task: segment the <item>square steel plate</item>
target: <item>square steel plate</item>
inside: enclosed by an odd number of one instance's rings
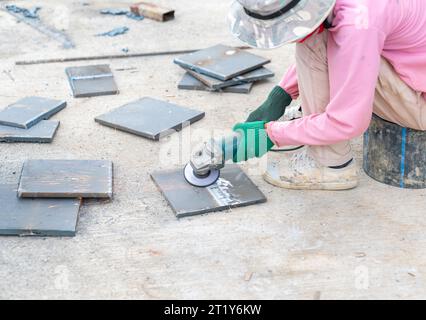
[[[152,178],[178,218],[225,210],[233,208],[247,206],[268,201],[265,196],[243,171],[236,165],[229,165],[221,170],[221,175],[218,181],[214,184],[205,188],[194,187],[187,182],[183,175],[183,169],[156,172],[151,175]]]
[[[112,189],[113,179],[113,166],[111,161],[97,160],[26,160],[23,166],[18,189],[18,196],[26,198],[28,197],[43,198],[112,198],[113,193]]]
[[[13,127],[0,125],[0,142],[7,142],[11,143],[16,142],[43,143],[50,143],[53,139],[59,126],[59,121],[44,120],[28,129],[24,129]]]
[[[274,77],[274,73],[267,68],[261,67],[261,68],[254,70],[226,81],[222,81],[212,77],[202,74],[196,72],[191,70],[187,70],[190,74],[211,89],[218,90],[237,85],[250,83],[262,80],[269,78]]]
[[[26,97],[0,111],[0,125],[9,126],[25,129],[31,128],[33,126],[43,120],[49,119],[53,115],[66,107],[66,103],[65,101],[49,99],[38,97]]]
[[[155,99],[147,97],[127,104],[101,116],[96,117],[95,121],[103,125],[154,140],[158,140],[162,137],[169,135],[174,132],[180,130],[184,127],[201,119],[205,116],[204,112],[191,109]]]
[[[2,184],[0,187],[0,235],[17,236],[75,236],[81,200],[77,199],[26,199],[18,198],[16,185]]]
[[[213,90],[207,86],[187,72],[183,77],[178,85],[178,89],[189,90],[207,91],[214,92],[239,93],[244,94],[249,94],[253,86],[253,83],[247,83],[226,87],[222,89],[217,90]]]
[[[89,97],[107,95],[114,95],[119,93],[119,92],[109,65],[91,65],[93,66],[71,67],[67,68],[66,72],[74,97],[78,98],[83,97]]]
[[[231,79],[237,76],[259,68],[264,65],[270,62],[270,60],[253,54],[247,51],[219,44],[215,46],[179,57],[174,60],[175,63],[183,67],[218,79],[223,81]]]

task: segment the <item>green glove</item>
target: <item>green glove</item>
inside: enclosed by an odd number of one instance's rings
[[[234,154],[233,161],[236,163],[246,161],[252,158],[259,158],[264,156],[267,152],[271,150],[274,144],[270,139],[267,134],[265,127],[266,122],[262,121],[253,122],[239,123],[234,126],[233,130],[241,134],[241,139],[239,144],[237,150],[236,154]]]
[[[292,99],[290,95],[283,89],[279,86],[276,86],[271,92],[268,97],[266,101],[257,109],[250,114],[246,122],[263,121],[268,122],[277,120],[284,115],[286,107],[291,103]]]

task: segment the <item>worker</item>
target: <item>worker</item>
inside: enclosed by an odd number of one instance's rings
[[[234,129],[243,133],[247,144],[249,132],[254,131],[256,137],[266,137],[265,147],[259,147],[259,140],[255,140],[255,145],[246,147],[261,157],[274,146],[301,145],[306,147],[291,154],[280,153],[278,159],[269,159],[264,179],[275,186],[292,189],[346,190],[358,186],[357,168],[349,140],[361,135],[368,129],[373,112],[381,118],[404,127],[425,131],[426,125],[426,0],[238,0],[233,3],[229,18],[232,32],[235,36],[252,47],[267,49],[273,49],[289,43],[296,43],[295,62],[289,69],[278,86],[273,89],[263,104],[249,115],[247,122],[237,124]],[[301,103],[304,117],[291,121],[278,121],[291,101],[299,98]]]

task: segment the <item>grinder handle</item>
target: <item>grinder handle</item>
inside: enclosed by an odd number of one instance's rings
[[[241,141],[242,135],[238,132],[234,132],[232,135],[224,137],[221,139],[220,143],[222,150],[223,159],[223,163],[234,158],[234,155],[236,155],[238,151],[238,147]]]

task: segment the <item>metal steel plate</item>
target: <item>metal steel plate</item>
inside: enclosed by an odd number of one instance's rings
[[[205,74],[223,81],[231,79],[237,76],[259,68],[264,65],[270,62],[270,60],[253,54],[247,51],[219,44],[215,46],[179,57],[174,60],[175,63],[187,69],[193,70],[199,73]]]
[[[93,66],[71,67],[66,69],[66,73],[73,93],[73,96],[77,98],[82,97],[88,97],[106,95],[113,95],[119,92],[109,65],[91,65]]]
[[[113,193],[112,188],[113,172],[113,166],[111,161],[97,160],[27,160],[23,166],[18,189],[18,197],[57,198],[112,198]]]
[[[203,188],[193,186],[186,181],[183,170],[181,169],[153,173],[151,176],[178,218],[218,211],[226,210],[232,208],[241,207],[266,202],[266,198],[263,194],[237,165],[229,165],[221,170],[221,175],[217,182],[209,187]]]
[[[17,197],[16,185],[2,184],[0,187],[0,235],[19,236],[75,236],[81,200],[77,199],[25,199]]]
[[[200,81],[192,76],[187,71],[183,77],[178,85],[178,89],[189,90],[197,90],[202,91],[219,92],[234,93],[249,94],[253,86],[253,83],[246,83],[227,87],[220,90],[213,90],[208,87]]]
[[[154,140],[158,140],[162,137],[169,135],[174,132],[180,130],[184,127],[201,119],[205,116],[204,112],[198,111],[155,99],[149,98],[144,98],[125,105],[103,115],[96,117],[95,121],[103,125],[141,136],[147,138]]]
[[[233,86],[241,84],[246,84],[262,80],[269,78],[274,77],[274,73],[266,68],[262,67],[255,70],[226,81],[222,81],[210,76],[204,75],[191,70],[187,70],[190,74],[211,89],[214,90],[224,89],[230,86]]]
[[[23,129],[14,127],[6,126],[0,126],[0,142],[10,142],[8,143],[17,142],[40,143],[50,143],[53,139],[59,126],[59,121],[44,120],[28,129]]]
[[[66,103],[65,101],[49,99],[38,97],[26,97],[0,111],[0,125],[10,126],[20,128],[27,129],[33,126],[43,120],[49,119],[53,115],[66,107]]]

